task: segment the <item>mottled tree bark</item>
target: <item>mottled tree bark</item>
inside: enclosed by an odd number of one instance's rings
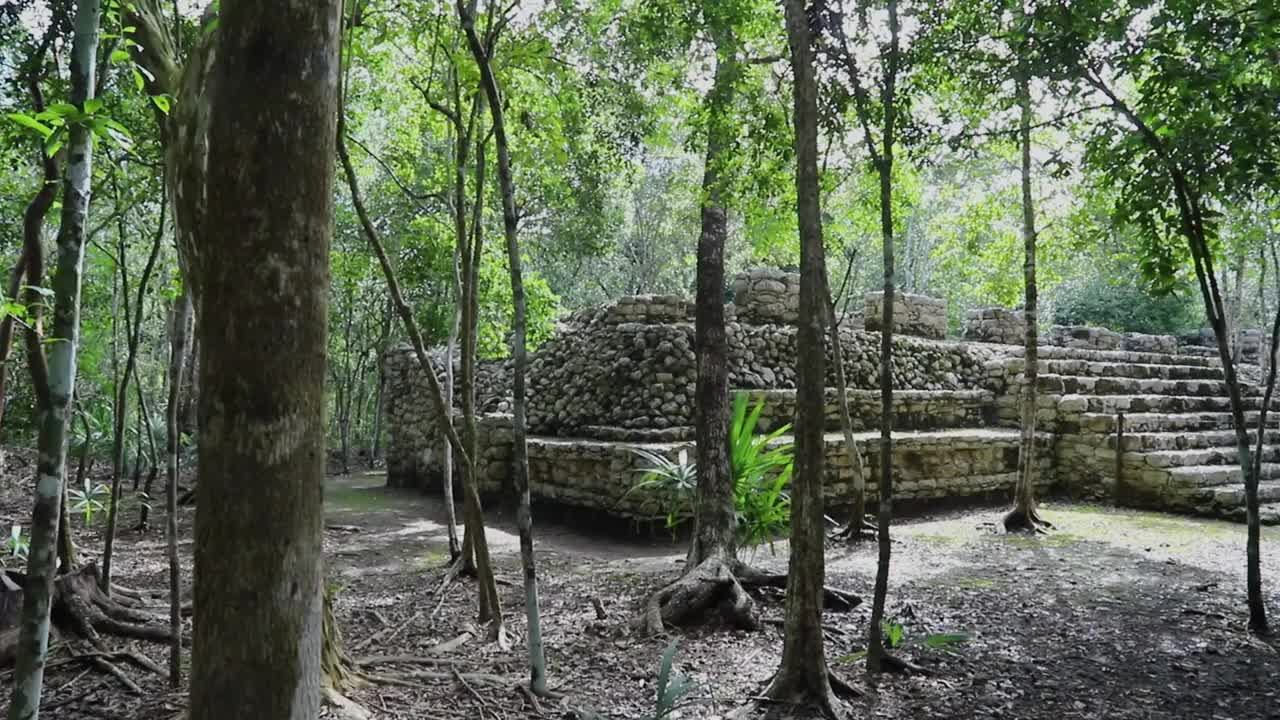
[[[785,636],[781,664],[766,693],[773,700],[817,706],[828,718],[842,715],[833,693],[825,657],[821,617],[825,568],[823,492],[824,477],[825,361],[823,342],[826,311],[826,271],[822,233],[818,162],[817,91],[811,30],[802,0],[788,0],[784,3],[793,77],[797,205],[800,251],[800,298],[797,340],[797,414],[795,432],[795,476],[792,498],[790,565],[786,593]]]
[[[512,440],[513,444],[512,473],[517,502],[517,524],[520,541],[527,626],[527,644],[530,663],[530,691],[546,696],[546,665],[541,632],[539,599],[534,551],[526,432],[527,312],[515,200],[515,191],[503,100],[491,62],[491,55],[497,40],[496,30],[483,44],[475,27],[476,0],[459,0],[457,8],[471,53],[478,67],[491,118],[497,158],[504,232],[513,302],[512,330],[513,398]]]
[[[325,466],[325,391],[329,244],[332,233],[334,153],[338,100],[340,3],[333,1],[274,3],[224,0],[221,7],[208,142],[208,223],[201,238],[213,249],[194,264],[200,287],[190,287],[201,307],[199,499],[195,525],[195,612],[190,704],[192,720],[221,720],[232,717],[313,720],[320,703],[322,501]]]
[[[75,124],[69,130],[67,171],[64,182],[56,265],[53,281],[54,317],[47,365],[41,340],[34,332],[28,333],[28,361],[37,398],[39,457],[26,580],[24,588],[11,702],[8,715],[10,720],[34,720],[38,717],[43,676],[47,654],[56,561],[56,548],[66,470],[66,436],[75,385],[83,256],[92,180],[93,132],[84,124]],[[101,7],[98,0],[77,0],[71,60],[71,102],[81,108],[93,95]],[[39,221],[24,240],[31,278],[43,278],[39,244]],[[38,294],[31,290],[27,295],[29,306],[38,303]]]

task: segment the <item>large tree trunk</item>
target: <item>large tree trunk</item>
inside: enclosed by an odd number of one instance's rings
[[[212,249],[198,264],[199,288],[190,288],[200,304],[201,363],[199,498],[196,515],[194,625],[190,707],[192,720],[259,717],[280,720],[313,720],[320,705],[322,500],[325,465],[325,396],[329,243],[332,233],[340,4],[334,0],[306,3],[264,3],[224,0],[217,33],[221,59],[215,70],[209,137],[208,194],[209,224],[201,229]]]
[[[124,237],[119,238],[119,268],[126,321],[127,338],[125,367],[118,381],[113,433],[111,499],[108,509],[101,578],[103,592],[110,595],[114,553],[114,544],[119,512],[125,449],[124,436],[129,382],[135,372],[147,287],[162,245],[166,205],[166,198],[162,197],[159,214],[160,218],[147,261],[138,283],[136,305],[133,309],[133,321],[129,320],[130,309],[128,278]],[[143,438],[138,438],[140,454]],[[123,231],[123,218],[120,225]]]
[[[741,72],[735,43],[723,36],[716,39],[717,60],[713,84],[707,101],[709,123],[702,189],[701,225],[697,248],[695,328],[694,344],[697,357],[697,375],[695,397],[695,426],[697,481],[693,538],[687,556],[686,568],[691,570],[706,561],[733,562],[737,552],[734,486],[728,443],[729,410],[728,346],[724,307],[725,268],[724,257],[728,233],[726,188],[730,176],[725,167],[725,156],[734,143],[737,128],[732,103]]]
[[[187,356],[188,340],[192,333],[192,304],[190,292],[184,291],[173,312],[170,328],[170,354],[168,372],[168,395],[166,407],[166,534],[170,604],[170,632],[169,679],[171,687],[178,687],[181,679],[181,572],[178,549],[179,538],[178,534],[177,493],[180,465],[180,421],[179,412],[182,383]]]
[[[734,479],[728,444],[729,419],[728,348],[724,308],[724,253],[728,234],[727,203],[731,173],[726,165],[738,132],[732,105],[742,73],[738,43],[732,31],[717,20],[710,27],[715,40],[716,64],[712,86],[705,100],[709,120],[702,187],[701,225],[697,248],[695,334],[697,365],[695,424],[697,483],[694,507],[694,530],[682,578],[651,595],[637,624],[649,635],[660,634],[668,624],[682,624],[705,616],[708,610],[718,609],[722,620],[732,626],[754,629],[758,624],[753,601],[738,576],[752,572],[737,559],[738,545]]]
[[[824,468],[825,384],[824,321],[826,314],[826,274],[821,220],[818,166],[817,91],[810,26],[802,0],[786,0],[785,9],[793,78],[797,205],[799,231],[801,280],[797,350],[797,414],[795,432],[795,476],[792,500],[790,564],[786,593],[785,636],[781,664],[766,694],[774,700],[816,705],[826,717],[842,716],[834,696],[825,657],[821,617],[824,574],[824,521],[823,500]]]
[[[56,547],[66,467],[66,435],[75,385],[83,256],[92,180],[93,134],[86,124],[75,124],[69,132],[67,173],[63,185],[63,195],[55,274],[53,278],[54,317],[47,365],[41,340],[34,332],[28,333],[28,361],[37,398],[39,458],[28,562],[9,715],[10,720],[35,720],[39,714],[42,681],[47,655],[56,560]],[[92,97],[95,84],[95,63],[101,9],[98,0],[77,0],[71,60],[71,102],[81,108]],[[23,238],[33,284],[43,277],[40,259],[40,222]],[[38,304],[38,294],[31,290],[27,295],[31,305]]]
[[[1020,49],[1015,79],[1017,99],[1020,111],[1019,140],[1021,155],[1021,182],[1022,232],[1024,248],[1024,379],[1021,400],[1021,436],[1014,508],[1002,520],[1006,531],[1035,531],[1043,524],[1036,510],[1035,486],[1038,473],[1035,444],[1038,389],[1038,289],[1036,275],[1036,249],[1037,241],[1031,179],[1031,133],[1033,111],[1030,94],[1030,77],[1026,61],[1020,59],[1026,52]]]
[[[896,0],[888,0],[890,43],[882,60],[884,75],[881,100],[883,114],[882,145],[877,169],[880,183],[880,212],[884,273],[884,305],[881,336],[880,373],[881,396],[880,441],[880,475],[877,519],[878,543],[878,564],[874,588],[873,605],[868,632],[867,669],[874,674],[886,668],[881,626],[884,614],[891,557],[890,525],[892,517],[893,485],[892,439],[893,415],[892,335],[895,298],[894,267],[894,226],[892,202],[893,194],[892,179],[896,113],[896,85],[899,56],[899,22]]]
[[[490,55],[497,40],[496,31],[487,45],[483,45],[475,27],[476,0],[458,0],[458,12],[471,52],[480,71],[481,79],[491,117],[498,162],[498,170],[507,254],[513,302],[512,335],[513,382],[512,463],[514,488],[518,497],[517,518],[524,583],[530,667],[530,690],[537,694],[546,695],[546,665],[541,633],[539,599],[534,552],[526,432],[527,312],[517,225],[518,221],[510,153],[505,121],[503,100],[491,63]]]

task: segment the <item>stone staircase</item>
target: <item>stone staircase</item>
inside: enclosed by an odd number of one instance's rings
[[[1119,503],[1240,520],[1245,514],[1244,488],[1226,386],[1218,359],[1199,355],[1170,355],[1048,347],[1041,349],[1038,418],[1056,432],[1054,451],[1059,485],[1068,489],[1091,488],[1115,497]],[[1259,490],[1264,522],[1280,524],[1280,403],[1274,401],[1267,418]],[[1257,441],[1256,429],[1264,391],[1256,385],[1242,386],[1251,446]],[[1001,406],[1001,420],[1009,421],[1010,400]]]

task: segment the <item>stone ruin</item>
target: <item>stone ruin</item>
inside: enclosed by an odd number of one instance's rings
[[[1221,369],[1214,357],[1186,353],[1172,336],[1121,335],[1102,328],[1053,328],[1041,339],[1037,420],[1041,490],[1119,501],[1141,506],[1225,516],[1242,514],[1242,493]],[[608,305],[568,315],[553,337],[529,356],[528,449],[533,500],[615,520],[648,521],[663,515],[655,496],[632,490],[645,468],[636,448],[671,456],[692,448],[695,359],[691,300],[680,296],[628,296]],[[945,341],[946,307],[943,301],[903,294],[896,308],[893,361],[895,492],[906,501],[935,501],[1010,492],[1016,478],[1023,363],[1019,312],[982,310],[968,314],[963,341]],[[761,432],[791,422],[794,416],[798,276],[763,269],[741,274],[734,280],[735,302],[726,308],[731,389],[765,401]],[[388,483],[400,487],[440,487],[444,442],[427,383],[411,350],[402,346],[384,355],[388,424]],[[868,493],[874,503],[879,459],[879,332],[863,331],[856,320],[843,324],[840,337],[856,438],[863,453]],[[502,493],[511,476],[510,363],[489,361],[478,366],[478,475],[485,493]],[[825,495],[834,507],[847,503],[853,477],[841,431],[833,376],[828,375]],[[1280,465],[1264,464],[1263,502],[1280,501]],[[865,318],[875,327],[882,296],[867,297]],[[1255,416],[1262,391],[1250,384],[1245,390]],[[1268,435],[1280,441],[1280,423],[1269,421]],[[432,359],[441,376],[446,358],[439,352]]]

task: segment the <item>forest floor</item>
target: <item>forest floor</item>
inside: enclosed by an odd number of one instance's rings
[[[905,520],[895,528],[889,615],[905,628],[900,654],[932,672],[927,676],[889,676],[872,685],[861,664],[876,559],[874,543],[828,547],[828,583],[861,594],[867,601],[851,612],[825,616],[832,668],[865,694],[847,701],[851,717],[1052,719],[1083,718],[1280,718],[1280,659],[1276,646],[1252,638],[1245,629],[1243,553],[1244,528],[1240,525],[1053,501],[1043,511],[1058,529],[1042,537],[1007,536],[993,531],[999,508],[973,509]],[[402,684],[368,683],[349,693],[376,718],[577,718],[644,718],[652,711],[659,657],[673,637],[680,637],[676,668],[696,681],[690,705],[671,717],[717,719],[758,694],[778,664],[782,643],[780,598],[762,598],[765,629],[750,633],[706,626],[663,638],[640,638],[624,631],[643,597],[680,574],[683,544],[604,537],[550,522],[537,526],[541,603],[552,687],[565,696],[535,711],[514,688],[524,676],[524,616],[517,541],[510,519],[494,515],[489,537],[501,577],[510,648],[489,644],[474,626],[475,583],[463,579],[439,596],[447,549],[440,500],[386,487],[377,473],[328,479],[326,546],[330,583],[340,588],[335,604],[349,654],[372,663],[391,655],[421,655],[470,631],[473,637],[432,664],[368,664],[366,671],[389,676],[434,673]],[[68,659],[67,648],[55,647],[45,682],[46,717],[166,720],[183,715],[186,693],[172,691],[161,677],[124,664],[119,666],[143,691],[131,694],[118,679]],[[143,534],[131,530],[136,509],[126,507],[116,581],[131,587],[160,590],[166,586],[162,522]],[[28,522],[30,488],[21,469],[0,481],[0,523]],[[79,516],[73,520],[85,559],[94,559],[101,525],[85,530]],[[786,544],[756,551],[753,563],[780,570],[785,566]],[[1269,608],[1280,613],[1280,574],[1271,562],[1265,572]],[[967,643],[930,649],[923,638],[941,632],[966,634]],[[192,508],[182,517],[184,564],[190,573]],[[1280,554],[1280,529],[1264,529],[1264,560]],[[164,666],[166,648],[134,642],[134,647]],[[773,706],[773,717],[812,718],[809,712]],[[10,676],[1,674],[7,699]],[[594,599],[608,616],[599,620]]]

